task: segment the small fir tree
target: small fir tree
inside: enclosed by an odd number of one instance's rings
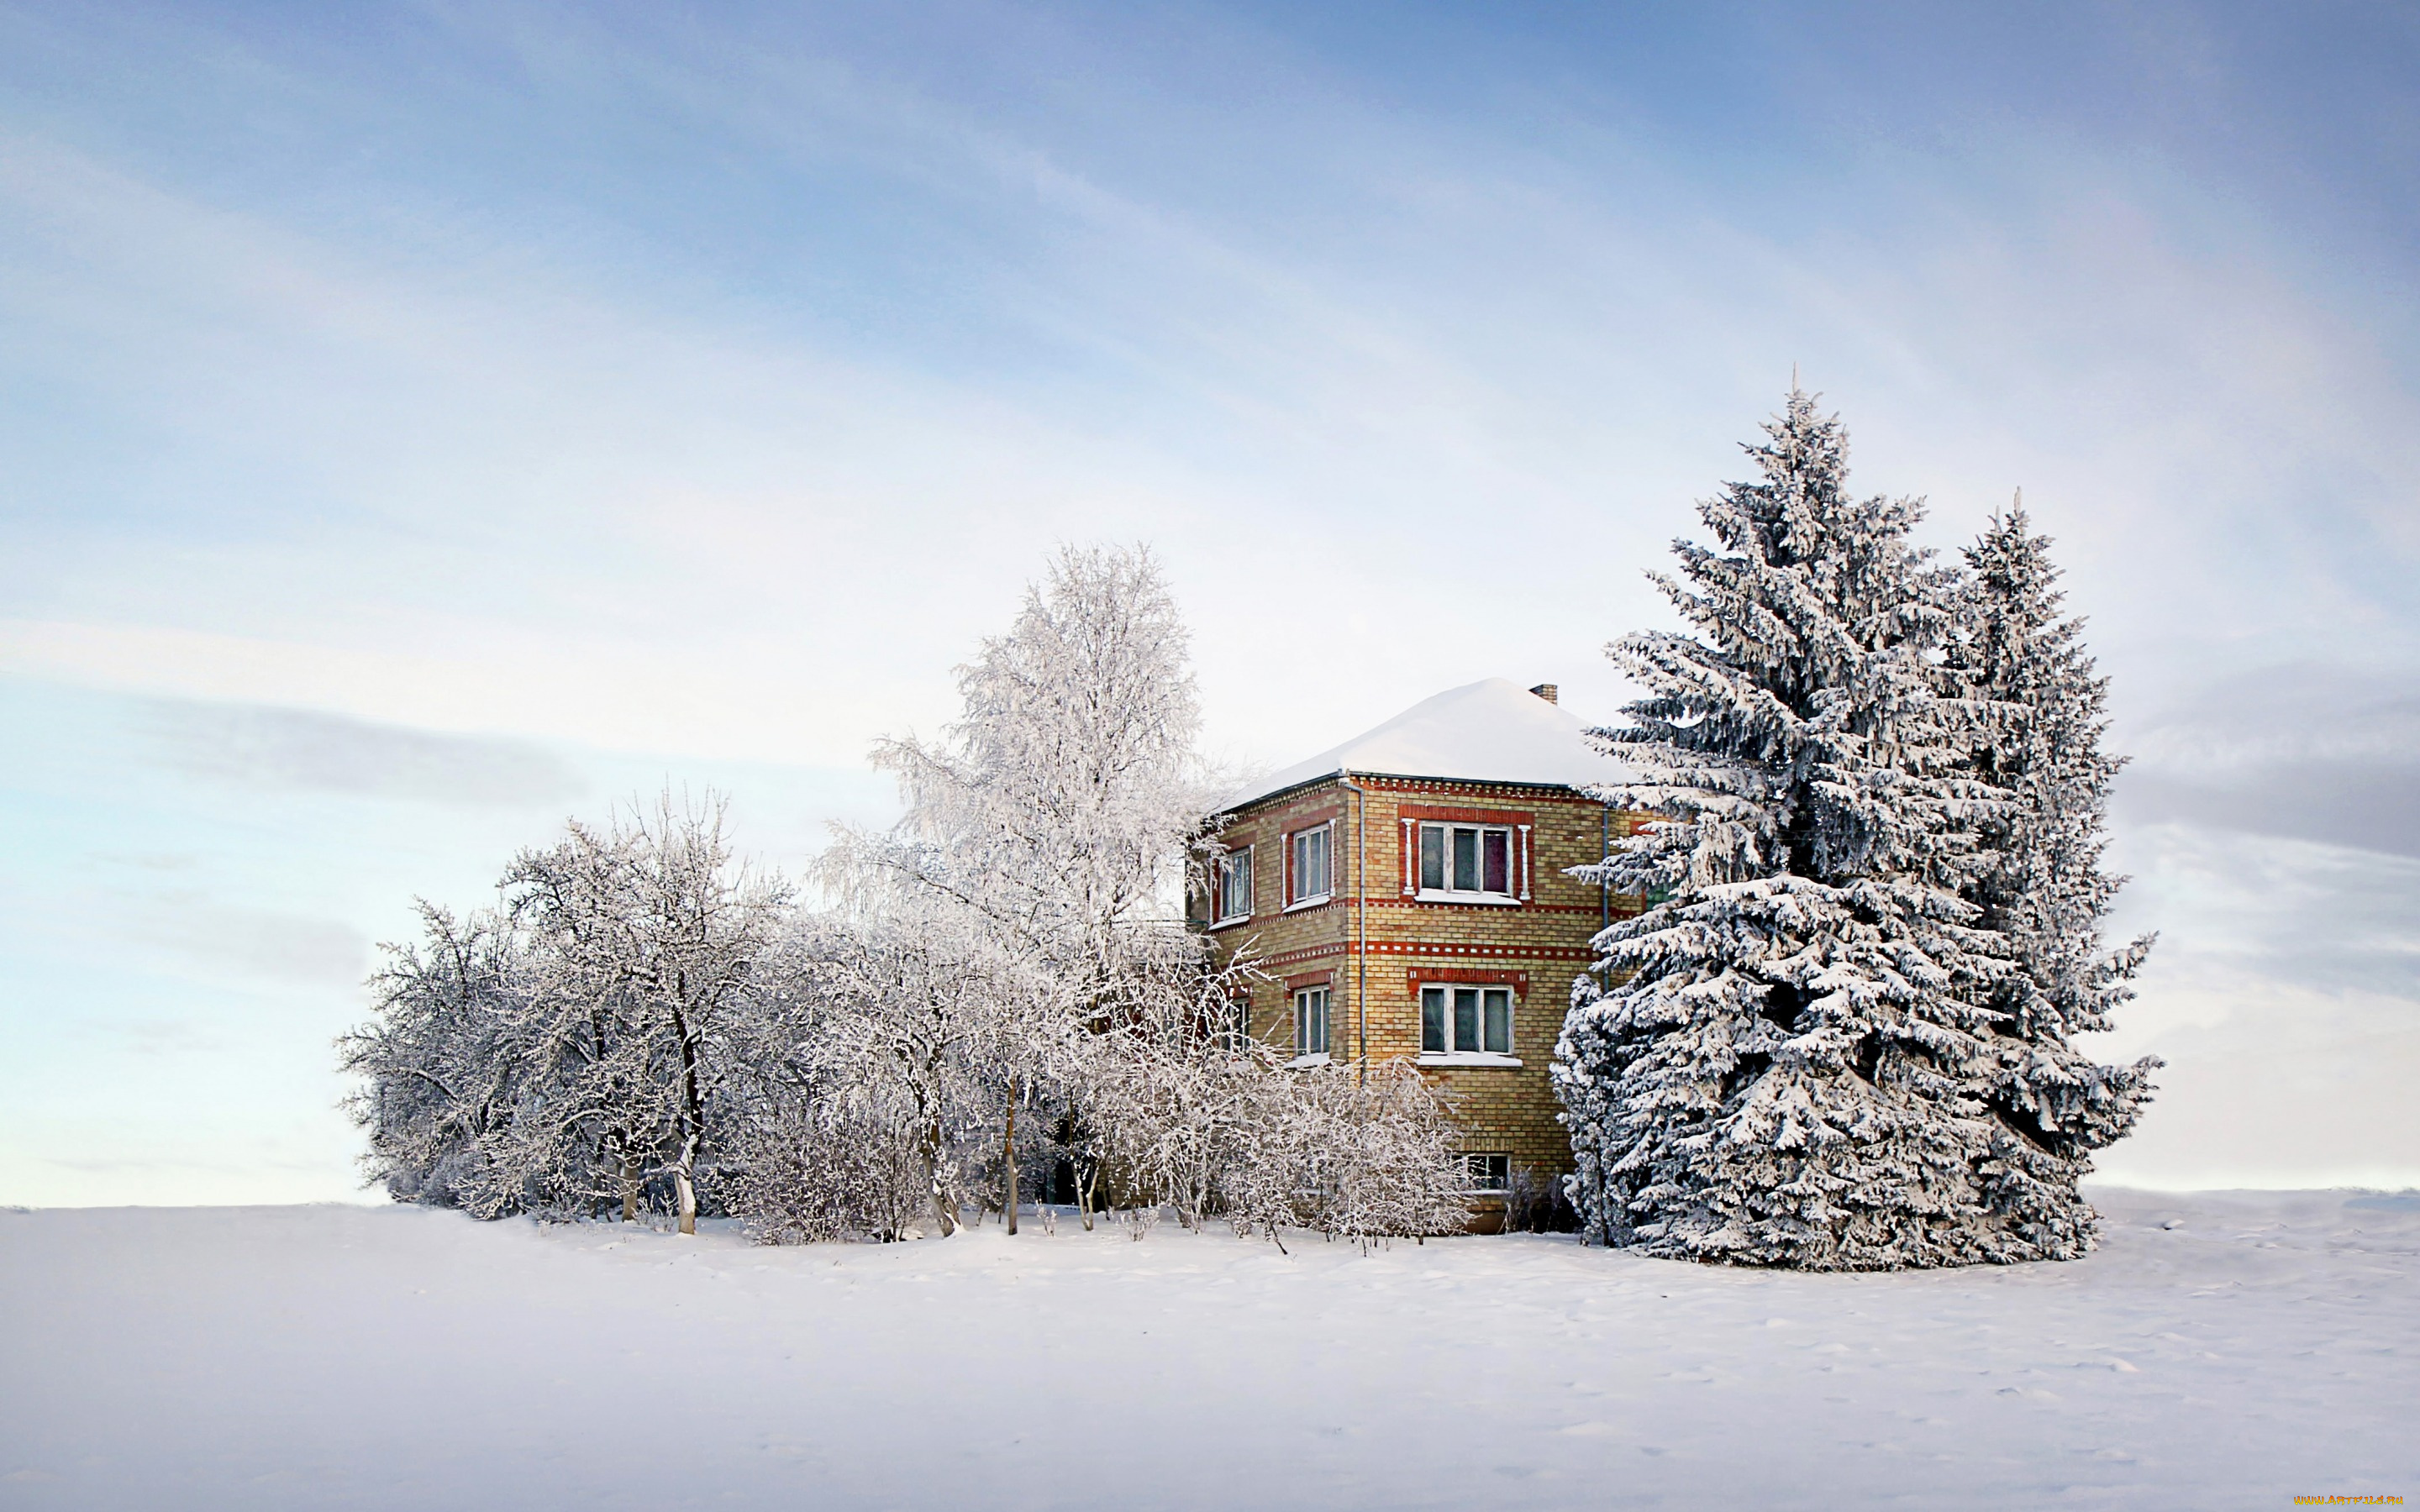
[[[1987,1204],[1983,1168],[1997,1147],[1990,1104],[2000,1062],[1991,1004],[2015,967],[1972,896],[1984,868],[1976,827],[2003,799],[1965,764],[1975,710],[1948,691],[1941,653],[1955,623],[1957,581],[1907,542],[1920,503],[1849,496],[1844,429],[1795,389],[1750,455],[1760,474],[1699,505],[1715,546],[1675,543],[1683,581],[1655,579],[1697,633],[1627,636],[1609,654],[1648,694],[1628,706],[1629,726],[1598,733],[1634,778],[1598,795],[1656,815],[1607,862],[1579,874],[1662,900],[1598,937],[1605,991],[1582,978],[1553,1069],[1576,1153],[1574,1201],[1591,1238],[1672,1257],[1820,1269],[1876,1269],[2019,1258],[2034,1253]]]
[[[2152,943],[2148,935],[2110,953],[2102,946],[2102,926],[2122,880],[2102,871],[2108,789],[2122,762],[2102,751],[2107,685],[2080,641],[2081,621],[2064,617],[2047,537],[2033,534],[2021,498],[1963,553],[1970,570],[1962,636],[1950,650],[1949,671],[1993,714],[1974,743],[1976,775],[2008,791],[2011,802],[1982,824],[1988,865],[1971,890],[1986,927],[2005,933],[2020,969],[2002,980],[1993,1002],[1999,1014],[1991,1104],[1998,1126],[1985,1180],[1990,1200],[2041,1254],[2069,1258],[2091,1248],[2098,1219],[2076,1189],[2094,1151],[2129,1133],[2149,1095],[2153,1057],[2122,1068],[2098,1065],[2070,1043],[2071,1034],[2107,1029],[2111,1011],[2132,995],[2131,980]]]

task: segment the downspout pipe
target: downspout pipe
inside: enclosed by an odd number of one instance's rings
[[[1601,808],[1601,835],[1600,856],[1601,933],[1609,926],[1609,879],[1601,869],[1609,860],[1610,849],[1609,825],[1612,809],[1609,804]]]
[[[1353,781],[1349,769],[1340,768],[1339,784],[1356,796],[1356,840],[1357,943],[1357,975],[1355,992],[1355,1008],[1357,1038],[1357,1076],[1358,1083],[1366,1085],[1369,1052],[1366,1006],[1367,995],[1367,792]]]

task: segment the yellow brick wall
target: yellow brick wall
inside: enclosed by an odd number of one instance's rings
[[[1517,978],[1512,1050],[1519,1067],[1430,1066],[1423,1072],[1449,1096],[1470,1151],[1511,1154],[1514,1165],[1561,1172],[1573,1164],[1546,1072],[1569,1001],[1571,983],[1590,963],[1589,942],[1605,918],[1636,912],[1637,900],[1601,892],[1563,874],[1563,868],[1597,860],[1606,841],[1628,833],[1628,819],[1566,788],[1368,778],[1355,779],[1367,802],[1330,779],[1238,810],[1221,836],[1226,845],[1254,848],[1254,909],[1250,920],[1217,928],[1211,936],[1226,958],[1247,945],[1272,978],[1252,995],[1255,1031],[1282,1047],[1292,1043],[1292,1008],[1284,978],[1331,971],[1330,1047],[1337,1059],[1356,1055],[1364,1030],[1373,1058],[1419,1054],[1418,981],[1428,972],[1479,972]],[[1466,810],[1502,824],[1530,823],[1529,899],[1518,906],[1423,902],[1403,895],[1406,808]],[[1282,910],[1281,837],[1320,819],[1334,819],[1336,887],[1331,903],[1289,913]]]

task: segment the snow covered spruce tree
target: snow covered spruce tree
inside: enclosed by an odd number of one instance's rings
[[[2089,1250],[2098,1219],[2076,1189],[2094,1151],[2129,1133],[2149,1095],[2154,1057],[2125,1067],[2100,1066],[2071,1043],[2071,1035],[2109,1028],[2111,1011],[2132,995],[2131,980],[2152,943],[2147,936],[2110,952],[2102,945],[2102,926],[2122,880],[2102,871],[2108,787],[2122,762],[2102,751],[2107,683],[2080,641],[2081,621],[2062,617],[2049,539],[2033,533],[2021,498],[1963,553],[1969,568],[1960,636],[1949,648],[1948,668],[1990,714],[1973,745],[1976,775],[2008,791],[2009,803],[1980,821],[1986,867],[1976,873],[1972,892],[1985,927],[2004,933],[2020,969],[2001,979],[1991,1005],[1998,1011],[1991,1103],[1996,1121],[1985,1181],[1987,1200],[2040,1253],[2067,1258]]]
[[[1990,1105],[2001,1072],[1993,1008],[2016,965],[1972,897],[1984,866],[1977,827],[2003,795],[1966,769],[1973,707],[1949,696],[1940,656],[1954,630],[1956,581],[1907,541],[1920,504],[1848,494],[1846,433],[1797,390],[1749,454],[1760,474],[1699,505],[1714,546],[1675,542],[1683,580],[1656,579],[1698,636],[1651,631],[1621,639],[1610,655],[1648,693],[1628,707],[1629,726],[1599,733],[1636,775],[1603,797],[1660,815],[1590,876],[1661,901],[1598,937],[1606,992],[1580,981],[1552,1071],[1577,1158],[1572,1197],[1591,1238],[1671,1257],[1819,1269],[1874,1269],[2019,1259],[2047,1252],[1990,1203],[2000,1131]]]

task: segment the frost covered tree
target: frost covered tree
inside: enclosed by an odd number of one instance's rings
[[[338,1041],[345,1067],[367,1078],[350,1108],[371,1134],[371,1173],[399,1197],[458,1205],[488,1218],[519,1211],[583,1212],[618,1198],[625,1220],[634,1217],[643,1191],[667,1181],[683,1231],[693,1233],[705,1167],[730,1116],[741,1042],[781,980],[761,959],[779,938],[786,888],[737,865],[722,836],[721,801],[710,796],[703,810],[675,810],[667,795],[652,819],[636,813],[603,829],[574,823],[556,844],[522,852],[505,876],[501,908],[460,921],[424,903],[425,945],[389,948],[390,963],[374,980],[375,1018]]]
[[[500,1196],[509,1210],[518,1195],[500,1190],[494,1155],[512,1129],[523,1088],[526,957],[507,918],[492,910],[459,918],[423,900],[414,904],[425,933],[423,942],[384,945],[387,961],[371,980],[375,1017],[338,1039],[340,1067],[364,1079],[345,1106],[369,1138],[363,1165],[396,1199],[488,1210]]]
[[[1149,979],[1199,959],[1202,949],[1181,925],[1177,898],[1185,864],[1203,838],[1204,791],[1194,746],[1200,721],[1184,628],[1156,564],[1145,550],[1068,548],[1060,551],[1006,635],[991,639],[957,676],[964,712],[938,742],[886,740],[875,761],[898,778],[908,811],[892,836],[853,840],[844,864],[882,867],[909,883],[928,905],[952,911],[985,953],[981,975],[999,994],[970,1039],[983,1042],[1001,1126],[1005,1207],[1014,1232],[1024,1109],[1029,1140],[1040,1107],[1080,1125],[1090,1041]]]
[[[828,918],[799,919],[781,952],[779,1003],[766,1002],[741,1026],[734,1127],[722,1168],[730,1207],[748,1216],[760,1242],[783,1243],[843,1239],[900,1240],[929,1215],[940,1235],[953,1231],[962,1195],[956,1180],[983,1114],[954,1037],[966,1019],[954,1004],[970,986],[946,934],[889,918],[849,926]]]
[[[1968,568],[1961,634],[1949,649],[1948,668],[1992,713],[1973,745],[1976,775],[2008,792],[2009,802],[1981,822],[1988,867],[1977,873],[1971,892],[1986,927],[2004,933],[2021,969],[2002,980],[1991,1004],[1999,1012],[1992,1107],[1999,1125],[1987,1181],[1990,1201],[2040,1253],[2067,1258],[2092,1245],[2097,1218],[2076,1189],[2094,1151],[2128,1134],[2149,1098],[2155,1058],[2122,1067],[2099,1066],[2071,1042],[2072,1034],[2108,1029],[2111,1011],[2132,995],[2131,980],[2152,943],[2142,937],[2112,952],[2103,947],[2102,927],[2122,880],[2103,871],[2108,788],[2122,762],[2102,750],[2108,684],[2081,642],[2081,621],[2063,617],[2049,538],[2033,533],[2021,497],[1963,552]]]
[[[1844,429],[1795,389],[1749,455],[1759,475],[1699,504],[1713,545],[1675,542],[1681,577],[1655,579],[1696,633],[1634,633],[1609,649],[1645,695],[1628,706],[1629,725],[1599,733],[1634,777],[1600,796],[1658,816],[1588,877],[1662,900],[1599,936],[1603,992],[1582,978],[1552,1069],[1577,1159],[1573,1198],[1590,1237],[1671,1257],[1824,1269],[1874,1269],[2019,1258],[2036,1252],[1987,1201],[1983,1166],[1996,1148],[1990,1104],[1999,1063],[1993,1004],[2014,965],[1971,895],[1982,867],[1978,827],[2004,795],[1966,769],[1975,709],[1948,693],[1940,656],[1954,630],[1956,582],[1908,542],[1920,504],[1849,494]]]
[[[534,1129],[557,1178],[579,1192],[577,1155],[594,1149],[614,1169],[626,1218],[631,1214],[641,1184],[657,1174],[670,1178],[681,1232],[695,1232],[701,1170],[728,1115],[733,1035],[765,980],[758,967],[779,937],[787,887],[736,862],[723,835],[723,802],[710,794],[702,809],[676,810],[667,793],[652,817],[635,812],[602,831],[575,822],[556,845],[522,853],[506,877],[512,916],[528,941],[530,1014],[557,1094]]]
[[[837,1237],[844,1230],[881,1237],[904,1233],[910,1201],[943,1237],[954,1230],[998,1104],[988,1079],[1002,1007],[1014,994],[994,972],[995,959],[964,913],[843,848],[829,859],[831,878],[844,888],[839,908],[800,922],[790,958],[793,1005],[786,1014],[764,1022],[782,1043],[760,1043],[748,1058],[757,1093],[750,1109],[750,1160],[761,1164],[770,1151],[803,1168],[829,1154],[827,1174],[804,1184],[818,1191],[832,1181],[854,1183],[854,1191],[799,1199],[825,1204],[827,1234],[801,1223],[800,1237]],[[863,1148],[854,1155],[839,1149],[852,1138]],[[752,1189],[770,1191],[760,1176]]]

